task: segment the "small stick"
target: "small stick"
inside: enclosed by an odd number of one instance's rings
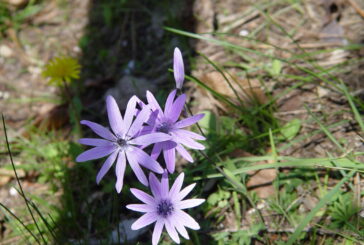
[[[362,10],[358,4],[353,0],[347,0],[349,4],[353,7],[355,11],[357,11],[358,14],[361,15],[362,18],[364,18],[364,10]]]

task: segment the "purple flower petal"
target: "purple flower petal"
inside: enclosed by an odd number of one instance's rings
[[[99,184],[101,180],[109,170],[115,161],[117,155],[117,151],[114,151],[106,160],[98,173],[96,179],[96,183]]]
[[[124,122],[123,126],[126,132],[129,128],[130,128],[131,124],[137,109],[136,110],[136,105],[139,100],[137,97],[138,96],[132,96],[128,102],[124,116]]]
[[[162,151],[162,147],[163,143],[156,143],[153,147],[151,154],[151,157],[155,160],[157,159],[161,152]]]
[[[197,122],[203,118],[204,116],[204,114],[200,114],[193,116],[182,120],[175,123],[175,127],[178,128],[183,128],[191,125]]]
[[[165,170],[162,176],[161,183],[161,194],[163,197],[167,197],[169,193],[169,187],[168,174],[166,170]]]
[[[178,244],[180,243],[180,240],[177,232],[174,226],[171,222],[170,219],[166,219],[165,223],[166,229],[169,235],[172,239],[172,240]]]
[[[116,146],[112,145],[113,146],[98,146],[84,152],[79,155],[76,159],[77,162],[83,162],[104,157],[110,154],[116,150]]]
[[[77,141],[81,144],[92,146],[102,146],[110,145],[114,144],[110,141],[101,139],[91,138],[82,138]]]
[[[140,132],[139,130],[139,132],[136,137],[137,137],[148,134],[152,133],[154,128],[153,126],[143,126],[141,130]]]
[[[115,170],[117,179],[115,186],[117,192],[120,193],[123,186],[123,182],[126,165],[126,159],[125,152],[123,151],[118,153],[118,158]]]
[[[82,120],[80,123],[89,127],[97,134],[101,137],[109,140],[112,141],[116,140],[116,138],[110,131],[110,130],[96,123],[89,121],[86,120]]]
[[[188,235],[187,231],[180,221],[177,219],[179,218],[173,217],[174,221],[174,225],[176,229],[182,236],[183,237],[186,239],[189,239],[189,235]]]
[[[173,131],[179,131],[177,132],[181,133],[187,137],[189,137],[193,139],[200,140],[206,140],[206,138],[205,137],[191,131],[186,130],[182,129],[178,129]]]
[[[131,205],[126,205],[126,209],[127,208],[134,211],[141,212],[154,212],[156,209],[150,205],[144,204],[129,204]]]
[[[143,124],[148,118],[149,117],[151,112],[149,109],[149,108],[146,107],[142,109],[142,110],[135,119],[128,131],[127,134],[128,135],[131,137],[135,136],[142,128]]]
[[[161,189],[160,183],[156,177],[153,173],[150,173],[149,176],[149,180],[150,188],[152,192],[154,197],[161,197],[162,194]]]
[[[176,179],[170,190],[169,195],[171,199],[175,199],[180,191],[183,184],[184,177],[184,173],[181,173]]]
[[[162,219],[158,219],[156,223],[154,229],[152,237],[152,243],[153,245],[157,245],[159,241],[163,228],[164,224],[164,221]]]
[[[170,133],[174,136],[173,139],[179,143],[180,143],[188,147],[193,149],[204,150],[205,148],[205,146],[184,135],[184,134],[178,131],[174,131]]]
[[[200,229],[200,227],[198,223],[189,215],[183,211],[177,209],[175,212],[175,217],[185,226],[194,230],[196,230]]]
[[[196,183],[194,183],[186,187],[181,191],[177,194],[176,199],[180,201],[181,200],[187,196],[193,189],[195,187]]]
[[[177,144],[176,149],[183,158],[190,162],[193,162],[193,158],[192,157],[189,153],[181,144]]]
[[[147,146],[151,144],[162,142],[164,141],[171,140],[172,137],[170,135],[163,133],[150,133],[152,134],[143,135],[129,141],[132,144],[138,145]]]
[[[143,171],[140,167],[138,163],[138,162],[133,154],[133,153],[127,151],[126,154],[129,164],[131,167],[134,173],[139,181],[146,186],[148,186],[148,181]]]
[[[191,208],[197,206],[201,204],[206,200],[204,199],[186,199],[188,200],[183,200],[176,204],[175,205],[176,208],[180,209],[184,209]]]
[[[153,125],[155,124],[158,117],[159,111],[160,110],[152,110],[152,113],[151,113],[149,118],[146,123],[149,125]]]
[[[133,230],[137,230],[142,228],[156,221],[158,216],[154,213],[147,213],[142,216],[136,221],[132,224],[131,229]]]
[[[162,114],[163,116],[163,112],[159,104],[152,93],[148,91],[147,91],[146,95],[147,99],[149,105],[153,111],[158,110],[158,112]]]
[[[123,127],[123,120],[118,106],[114,98],[110,95],[108,95],[106,101],[107,107],[107,111],[110,125],[113,131],[116,135],[122,135]]]
[[[160,174],[163,173],[163,169],[157,161],[153,159],[147,154],[142,150],[136,147],[130,146],[129,146],[132,150],[132,152],[127,153],[134,156],[132,157],[135,158],[138,163],[144,167],[147,168],[152,171]]]
[[[168,171],[171,173],[173,173],[175,169],[175,151],[176,143],[171,141],[169,141],[164,143],[163,152],[164,157]]]
[[[184,72],[184,67],[183,58],[180,50],[176,47],[174,51],[173,68],[174,72],[174,76],[176,83],[176,87],[179,89],[181,89],[183,85],[185,73]]]
[[[177,121],[180,116],[181,113],[184,107],[186,99],[186,95],[185,94],[181,94],[176,100],[173,105],[173,110],[172,110],[167,114],[168,113],[164,113],[170,118],[173,123]]]
[[[167,117],[169,117],[169,115],[173,110],[173,104],[176,93],[176,90],[174,90],[168,95],[165,105],[164,115]]]
[[[140,190],[133,188],[130,189],[130,190],[136,198],[137,198],[143,202],[150,205],[155,205],[155,201],[153,197],[146,193]]]

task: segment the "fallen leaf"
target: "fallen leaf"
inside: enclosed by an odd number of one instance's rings
[[[66,105],[54,106],[56,105],[51,105],[48,107],[44,107],[47,109],[42,110],[42,113],[38,115],[36,119],[35,118],[34,126],[35,126],[42,129],[58,129],[60,128],[68,122],[69,116],[68,110]]]
[[[261,88],[259,80],[253,79],[241,79],[235,76],[224,73],[227,80],[224,77],[220,72],[214,71],[212,72],[203,74],[199,79],[206,85],[220,94],[227,97],[231,101],[237,105],[243,103],[243,105],[248,107],[256,103],[263,104],[267,102],[267,98],[264,92]],[[226,111],[227,109],[225,104],[222,109]],[[217,106],[221,107],[222,104],[217,104]],[[207,91],[203,90],[204,94]]]
[[[277,176],[276,169],[264,169],[262,170],[252,171],[248,171],[247,174],[251,175],[246,185],[247,186],[249,190],[255,191],[260,198],[266,198],[274,194],[275,190],[272,184],[276,177]],[[245,151],[238,149],[231,153],[230,158],[249,157],[255,156]],[[261,165],[271,163],[271,161],[262,161],[254,163],[254,165]]]
[[[272,184],[276,177],[277,176],[276,169],[264,169],[257,172],[257,173],[250,177],[249,181],[247,183],[247,187],[251,190],[255,191],[260,198],[266,198],[274,194],[275,190]],[[267,164],[267,162],[258,162],[260,163],[255,163],[258,164]]]
[[[4,186],[5,185],[10,182],[11,178],[10,176],[0,176],[0,187]]]

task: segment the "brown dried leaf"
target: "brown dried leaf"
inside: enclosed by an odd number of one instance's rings
[[[61,105],[59,106],[48,106],[50,107],[45,106],[46,109],[43,110],[41,114],[39,114],[35,120],[35,121],[34,125],[39,128],[44,129],[59,129],[68,122],[68,117],[69,119],[67,107],[66,105]]]
[[[247,183],[247,187],[251,190],[253,190],[257,193],[260,198],[266,198],[274,194],[275,190],[272,184],[277,175],[276,170],[274,169],[266,169],[258,171],[255,175],[251,177]],[[266,162],[261,162],[263,163],[256,163],[259,164],[266,164]]]
[[[239,97],[244,106],[250,106],[257,102],[263,104],[267,102],[267,98],[261,88],[259,81],[255,79],[249,79],[251,80],[244,79],[244,80],[232,75],[225,73],[224,74],[229,81],[231,86],[229,84],[221,73],[216,71],[211,72],[203,74],[200,78],[201,81],[212,89],[224,96],[228,97],[232,102],[238,105],[240,104]],[[223,105],[217,104],[214,100],[213,103],[220,107]],[[226,110],[225,106],[220,109]]]
[[[251,190],[255,191],[261,199],[262,198],[266,198],[274,194],[275,190],[272,184],[277,175],[276,170],[274,169],[262,169],[264,170],[252,171],[248,171],[247,174],[252,175],[247,183],[247,187]],[[242,157],[246,157],[255,156],[253,155],[240,149],[236,150],[229,155],[234,158]],[[266,164],[271,162],[269,161],[259,161],[261,162],[256,162],[255,165],[261,165]]]
[[[5,185],[11,181],[9,180],[13,179],[9,176],[0,176],[0,187],[4,186]]]

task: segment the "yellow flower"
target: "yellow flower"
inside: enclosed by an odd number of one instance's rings
[[[62,82],[63,81],[67,83],[71,82],[72,79],[77,79],[79,78],[80,70],[80,65],[77,60],[71,57],[56,57],[47,64],[44,68],[42,75],[47,78],[50,78],[49,83],[51,83],[61,86]]]

